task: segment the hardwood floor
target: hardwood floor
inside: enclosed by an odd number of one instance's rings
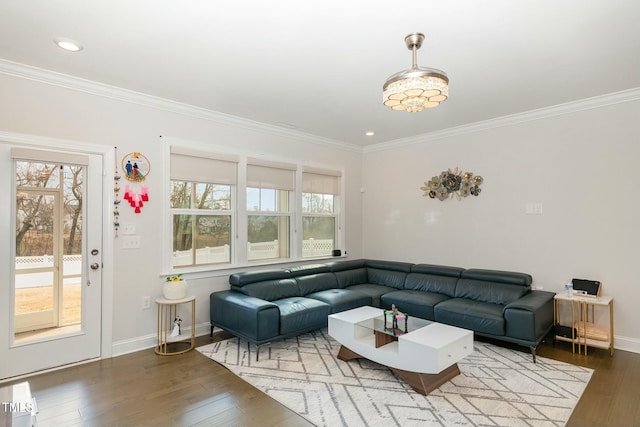
[[[157,356],[151,348],[143,351],[33,376],[28,379],[39,408],[38,423],[40,427],[61,426],[311,426],[309,422],[238,378],[228,370],[195,351],[175,356]],[[640,394],[640,354],[618,351],[611,358],[606,350],[590,349],[588,356],[572,354],[569,344],[560,342],[555,345],[543,344],[538,347],[538,355],[596,369],[594,375],[567,425],[572,426],[640,426],[640,406],[637,401]],[[227,338],[227,334],[219,332],[212,338],[200,336],[197,340],[197,346]]]

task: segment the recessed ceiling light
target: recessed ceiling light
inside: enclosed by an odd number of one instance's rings
[[[375,134],[375,132],[373,131],[367,131],[366,133],[365,131],[365,136],[374,136]]]
[[[65,38],[56,38],[55,40],[54,38],[54,43],[59,47],[65,50],[72,52],[77,52],[82,50],[83,46],[77,42],[73,40]]]

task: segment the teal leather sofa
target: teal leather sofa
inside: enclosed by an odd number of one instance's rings
[[[532,277],[524,273],[388,261],[362,259],[296,266],[292,268],[251,271],[233,274],[229,278],[230,290],[211,293],[210,298],[211,333],[216,326],[259,346],[265,343],[326,327],[329,314],[367,305],[388,309],[393,305],[410,315],[472,330],[477,335],[530,347],[535,363],[535,351],[538,344],[549,334],[553,327],[553,293],[531,289]]]

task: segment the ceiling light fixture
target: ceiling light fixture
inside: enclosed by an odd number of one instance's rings
[[[374,136],[375,134],[375,132],[373,131],[368,131],[363,135],[368,136]]]
[[[83,46],[73,40],[65,38],[56,38],[55,40],[54,38],[54,43],[59,47],[65,50],[72,52],[78,52],[82,50]]]
[[[402,110],[410,112],[418,112],[426,108],[436,107],[448,98],[448,86],[449,80],[445,72],[435,69],[417,66],[417,51],[423,43],[425,36],[420,33],[412,33],[405,38],[405,43],[408,49],[412,51],[412,68],[395,74],[388,78],[383,87],[383,104],[394,110]]]

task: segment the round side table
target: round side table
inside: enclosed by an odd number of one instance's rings
[[[181,299],[175,299],[157,298],[155,301],[158,307],[157,340],[157,345],[154,352],[159,355],[175,355],[185,353],[191,350],[195,347],[195,296],[188,296]],[[190,336],[180,335],[171,336],[174,328],[174,321],[177,315],[177,306],[183,304],[188,304],[189,302],[191,306],[191,331]]]

